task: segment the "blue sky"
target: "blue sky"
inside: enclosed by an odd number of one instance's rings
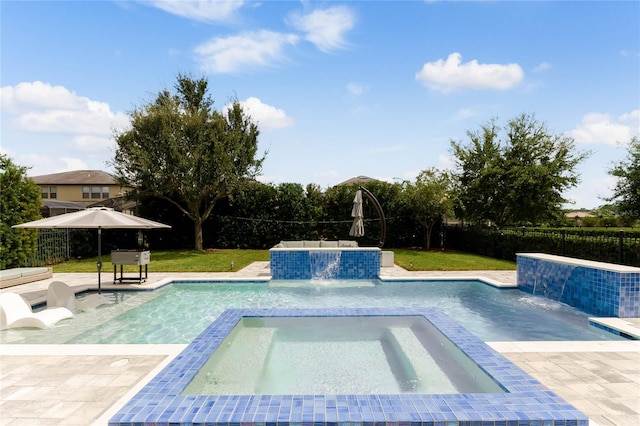
[[[1,1],[1,151],[35,175],[78,169],[109,170],[114,150],[113,129],[126,130],[129,111],[151,101],[159,90],[173,87],[178,73],[207,77],[216,109],[221,109],[236,97],[260,126],[259,149],[268,152],[261,181],[315,183],[325,188],[360,174],[389,181],[413,180],[421,169],[452,167],[450,141],[466,141],[466,134],[495,117],[500,125],[523,113],[533,114],[553,132],[575,138],[577,149],[593,153],[580,167],[581,185],[565,194],[576,208],[594,208],[604,203],[600,197],[610,196],[614,181],[606,171],[626,156],[625,142],[640,134],[640,3],[635,1],[460,1],[343,1],[310,2],[276,1],[251,2],[233,1]]]

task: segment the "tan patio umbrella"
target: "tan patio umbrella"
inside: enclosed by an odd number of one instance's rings
[[[357,189],[353,202],[353,206],[351,215],[354,219],[350,230],[348,235],[355,237],[360,237],[364,236],[363,212],[362,199],[362,191]]]
[[[171,228],[171,226],[139,217],[122,213],[106,207],[94,207],[84,210],[60,215],[12,226],[15,228],[32,228],[49,229],[53,228],[72,229],[98,229],[98,291],[101,292],[101,279],[100,275],[102,267],[101,256],[101,229],[154,229]]]

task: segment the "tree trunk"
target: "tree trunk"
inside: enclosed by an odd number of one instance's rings
[[[203,220],[198,217],[194,219],[195,245],[195,250],[202,251],[203,249],[203,237],[202,226]]]
[[[423,224],[424,232],[424,246],[426,250],[430,250],[430,244],[433,225],[432,223],[425,223]]]

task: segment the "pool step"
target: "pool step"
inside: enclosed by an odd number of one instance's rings
[[[397,351],[401,350],[415,372],[415,383],[411,383],[412,392],[421,393],[456,393],[455,387],[434,359],[425,348],[410,328],[404,327],[389,327],[388,332],[397,343],[393,345]]]
[[[186,389],[185,394],[211,395],[222,394],[253,394],[261,374],[264,363],[276,329],[264,327],[240,327],[231,341],[221,343],[229,346],[219,348],[206,363]]]

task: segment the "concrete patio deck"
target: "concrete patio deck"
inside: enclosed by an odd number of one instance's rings
[[[164,366],[183,349],[186,345],[21,345],[1,344],[0,349],[0,424],[8,426],[26,425],[106,425],[110,417]],[[591,425],[640,425],[640,340],[601,342],[495,342],[490,345],[591,418]],[[495,285],[509,287],[516,283],[516,271],[412,272],[395,266],[382,269],[381,279],[480,278]],[[195,279],[268,279],[270,275],[268,262],[257,262],[240,271],[233,273],[149,273],[149,280],[143,284],[119,284],[114,287],[154,288],[172,278]],[[34,304],[43,303],[49,283],[55,280],[64,281],[79,291],[97,288],[97,279],[95,274],[56,274],[49,279],[0,290],[18,292]],[[640,318],[611,321],[631,333],[640,333]],[[104,273],[101,277],[105,291],[112,288],[113,274]]]

